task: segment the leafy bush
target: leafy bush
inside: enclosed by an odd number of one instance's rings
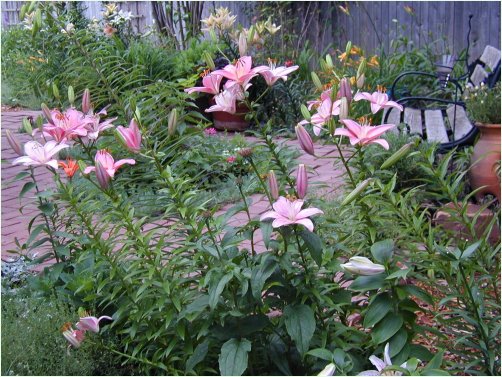
[[[501,124],[501,111],[500,107],[501,99],[501,86],[500,81],[492,88],[488,88],[483,82],[479,87],[467,88],[464,94],[464,98],[469,116],[474,121],[484,123]]]
[[[25,290],[14,295],[2,294],[2,359],[1,363],[2,375],[120,375],[127,375],[135,372],[129,367],[119,367],[120,363],[118,357],[109,351],[105,351],[100,347],[93,346],[91,343],[85,344],[77,351],[66,352],[67,344],[59,328],[76,317],[75,312],[58,297],[35,297],[32,292]]]

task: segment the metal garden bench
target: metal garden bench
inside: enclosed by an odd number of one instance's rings
[[[468,79],[468,85],[477,86],[483,82],[491,88],[500,78],[500,71],[501,51],[491,46],[486,46],[481,56],[468,67],[468,73],[456,79],[449,76],[453,67],[454,58],[450,56],[445,56],[440,64],[436,64],[437,70],[436,74],[415,71],[405,72],[399,75],[394,81],[390,90],[390,98],[403,106],[403,113],[392,107],[383,114],[382,123],[405,124],[406,128],[405,132],[416,134],[429,141],[439,143],[439,150],[444,151],[459,146],[469,145],[473,143],[478,130],[468,118],[462,98],[462,84]],[[412,95],[399,87],[405,78],[416,80],[427,78],[435,82],[432,95]]]

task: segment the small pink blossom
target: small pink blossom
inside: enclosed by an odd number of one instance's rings
[[[244,87],[248,84],[250,80],[267,67],[260,67],[252,68],[252,58],[249,56],[242,56],[235,64],[229,64],[222,69],[221,70],[217,70],[212,73],[214,75],[220,75]]]
[[[91,316],[86,316],[88,317],[84,317],[80,318],[80,320],[76,325],[77,328],[82,331],[90,331],[96,333],[98,333],[100,329],[99,326],[99,322],[104,319],[112,320],[112,318],[108,316],[102,316],[98,318]]]
[[[205,135],[208,136],[213,136],[217,134],[217,130],[215,128],[211,127],[212,128],[208,128],[204,130]]]
[[[367,92],[358,93],[354,96],[354,100],[357,101],[362,100],[366,100],[370,102],[371,110],[373,114],[376,114],[379,110],[392,107],[399,109],[401,111],[403,111],[403,107],[395,101],[390,101],[387,94],[383,92],[383,89],[381,89],[371,94]]]
[[[286,60],[284,64],[284,66],[288,68],[294,65],[294,61],[292,60]]]
[[[300,125],[311,123],[313,126],[314,135],[319,136],[323,126],[334,116],[339,115],[340,111],[340,105],[341,101],[339,100],[332,102],[330,96],[322,101],[321,105],[317,108],[317,113],[312,116],[310,122],[304,120],[297,124]]]
[[[203,87],[191,87],[184,90],[189,94],[196,92],[200,92],[212,94],[218,94],[219,92],[220,84],[223,77],[222,75],[216,74],[213,72],[203,77],[202,81]]]
[[[65,338],[70,344],[70,346],[72,346],[78,349],[85,338],[85,331],[81,330],[75,330],[70,328],[70,329],[63,332],[63,335]]]
[[[260,217],[260,221],[267,219],[274,219],[271,225],[275,228],[288,225],[299,224],[305,226],[308,230],[312,232],[314,228],[313,222],[308,217],[318,214],[323,214],[323,211],[316,208],[311,208],[300,210],[304,203],[303,200],[297,200],[291,201],[281,196],[272,206],[274,210],[265,213]]]
[[[134,153],[138,153],[141,148],[141,143],[142,137],[138,125],[134,119],[132,119],[129,125],[129,129],[122,126],[117,126],[117,133],[119,137],[128,150]]]
[[[74,108],[69,108],[63,113],[58,110],[51,110],[50,113],[49,123],[43,124],[42,128],[42,132],[44,136],[53,138],[56,142],[62,142],[73,139],[78,136],[85,137],[88,132],[85,126],[84,118],[85,118],[84,114]],[[33,130],[33,136],[37,133],[39,129]]]
[[[24,149],[25,155],[17,158],[13,161],[13,164],[17,164],[21,163],[25,166],[39,166],[46,165],[50,166],[55,169],[59,168],[58,167],[58,161],[54,156],[61,150],[70,146],[63,144],[59,144],[55,141],[50,141],[43,145],[42,145],[36,141],[29,141],[24,145]]]
[[[230,164],[235,162],[236,158],[235,156],[231,156],[227,158],[226,161],[227,163],[231,163]]]
[[[99,136],[100,133],[107,129],[114,127],[115,126],[111,123],[118,118],[111,118],[101,122],[101,115],[107,115],[106,109],[102,109],[101,111],[95,114],[89,114],[84,117],[83,122],[84,126],[87,131],[87,135],[86,135],[89,140],[96,140]]]
[[[277,80],[281,79],[286,82],[287,78],[287,75],[293,72],[299,68],[297,65],[288,67],[282,66],[284,67],[276,67],[275,63],[269,58],[269,66],[260,66],[255,68],[259,70],[260,75],[262,75],[266,82],[268,86],[274,85]]]
[[[103,189],[107,188],[111,179],[114,177],[115,173],[121,166],[125,164],[129,164],[133,165],[137,162],[133,159],[122,159],[115,162],[113,158],[110,153],[105,150],[100,150],[96,153],[95,160],[95,166],[88,167],[84,170],[84,174],[88,174],[93,171],[95,171],[98,182]]]
[[[236,110],[236,97],[230,90],[226,90],[219,94],[214,97],[216,104],[205,110],[205,112],[210,112],[221,111],[226,112],[231,114],[235,114]]]
[[[351,145],[366,145],[372,143],[376,143],[388,150],[389,146],[388,142],[384,139],[379,138],[383,133],[396,126],[392,124],[385,124],[378,126],[371,126],[367,124],[361,125],[354,121],[349,119],[340,120],[348,129],[340,128],[336,128],[334,135],[348,136],[350,141]]]

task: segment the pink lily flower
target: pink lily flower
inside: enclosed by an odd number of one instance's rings
[[[323,100],[321,105],[317,108],[317,113],[312,116],[310,122],[305,120],[298,123],[298,125],[302,125],[310,123],[313,125],[313,130],[315,135],[319,136],[323,125],[327,123],[331,118],[333,116],[340,114],[340,105],[342,101],[338,100],[333,103],[329,97]]]
[[[350,141],[351,145],[366,145],[372,143],[376,143],[388,150],[389,146],[388,142],[384,139],[379,138],[383,133],[396,126],[392,124],[385,124],[378,126],[371,126],[367,124],[363,124],[361,125],[354,121],[349,119],[340,120],[348,129],[340,128],[336,128],[334,135],[348,136]]]
[[[313,223],[308,217],[318,214],[323,214],[322,210],[315,208],[311,208],[300,210],[303,205],[303,200],[297,200],[291,201],[281,196],[272,206],[274,210],[265,213],[260,217],[260,221],[271,218],[275,220],[271,224],[275,228],[288,225],[299,224],[305,226],[308,230],[312,232],[314,228]]]
[[[271,59],[269,59],[269,66],[263,66],[255,67],[261,71],[260,73],[264,78],[268,86],[274,85],[277,80],[281,79],[285,81],[287,80],[287,75],[297,70],[300,67],[296,65],[288,67],[283,66],[277,68],[275,62]]]
[[[43,125],[43,135],[52,137],[56,142],[62,142],[73,138],[77,136],[86,136],[88,131],[85,127],[84,118],[84,114],[74,108],[71,108],[62,113],[58,110],[51,110],[49,122]],[[33,134],[37,133],[39,129],[35,129]]]
[[[122,159],[115,162],[113,158],[110,153],[105,150],[100,150],[96,153],[95,160],[95,166],[88,167],[84,170],[84,174],[88,174],[93,171],[95,171],[98,182],[103,189],[107,188],[111,179],[114,177],[115,173],[121,166],[125,164],[129,164],[133,165],[137,162],[133,159]]]
[[[90,140],[96,140],[99,136],[100,133],[107,129],[114,127],[115,126],[111,123],[118,118],[113,118],[100,122],[100,113],[97,114],[87,115],[84,120],[85,124],[85,128],[86,128],[88,132],[86,136]]]
[[[307,105],[308,110],[310,110],[315,106],[320,106],[324,100],[331,98],[331,94],[332,90],[331,88],[326,90],[321,93],[320,99],[311,101],[307,101]]]
[[[202,81],[203,87],[193,87],[183,90],[189,94],[195,92],[200,92],[212,94],[218,94],[219,92],[220,84],[223,76],[213,73],[207,75],[203,77]]]
[[[256,76],[262,71],[269,68],[264,66],[260,67],[252,68],[252,58],[249,56],[243,56],[234,64],[229,64],[222,69],[221,70],[217,70],[212,73],[214,75],[220,75],[244,87],[248,84],[251,79]]]
[[[122,126],[117,126],[117,134],[119,135],[120,139],[126,147],[129,150],[134,153],[138,153],[141,148],[141,143],[142,137],[138,125],[133,118],[130,122],[129,129]]]
[[[61,150],[70,146],[63,144],[59,144],[55,141],[50,141],[43,145],[35,141],[29,141],[24,145],[24,149],[25,155],[17,158],[13,161],[13,164],[17,164],[21,163],[25,166],[37,166],[48,165],[55,169],[59,168],[58,167],[58,160],[54,156]]]
[[[70,329],[63,332],[63,335],[70,344],[72,346],[76,348],[79,348],[85,337],[85,331],[81,330],[74,330],[70,328]]]
[[[226,112],[232,114],[236,114],[236,99],[235,94],[229,90],[225,90],[219,94],[214,97],[216,104],[205,110],[205,112],[210,112],[221,111]]]
[[[366,100],[370,102],[371,110],[373,114],[376,114],[379,110],[387,108],[394,107],[403,112],[403,107],[395,101],[389,101],[388,95],[385,93],[383,88],[379,86],[377,91],[371,94],[367,92],[358,93],[354,96],[354,100],[357,101],[362,100]]]
[[[76,325],[77,328],[82,331],[90,331],[96,333],[98,333],[100,329],[99,326],[99,322],[104,319],[112,320],[112,318],[108,316],[102,316],[98,318],[91,316],[86,316],[88,317],[84,317],[80,318],[80,320]]]

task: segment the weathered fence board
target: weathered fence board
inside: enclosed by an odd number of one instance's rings
[[[378,52],[381,46],[387,53],[391,47],[391,43],[401,36],[413,42],[415,46],[428,46],[434,49],[440,54],[444,53],[459,54],[467,45],[468,15],[473,14],[470,50],[471,60],[479,56],[486,45],[500,46],[500,2],[494,1],[384,1],[332,2],[292,2],[293,14],[299,19],[305,16],[308,9],[316,8],[318,12],[314,17],[307,34],[312,46],[321,51],[331,44],[332,48],[343,50],[348,40],[360,46],[368,53]],[[237,22],[248,28],[252,22],[253,10],[257,3],[243,1],[205,1],[202,18],[206,18],[212,10],[221,6],[226,7],[237,16]],[[130,11],[136,16],[132,23],[134,31],[144,32],[153,27],[152,6],[150,1],[128,1],[118,3],[123,10]],[[18,14],[22,1],[2,1],[2,30],[19,23]],[[103,4],[99,1],[82,2],[86,9],[84,13],[89,18],[102,18]],[[339,7],[347,5],[348,14],[341,11]]]

